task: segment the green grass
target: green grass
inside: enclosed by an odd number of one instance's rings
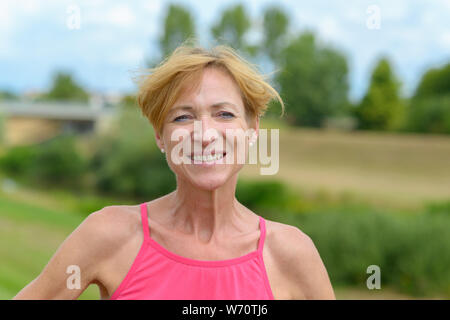
[[[0,268],[0,299],[12,299],[21,289],[38,276],[62,242],[82,221],[82,215],[67,211],[52,210],[41,206],[10,199],[8,195],[0,194],[0,255],[1,259]],[[96,287],[90,286],[78,299],[99,299],[99,293]]]

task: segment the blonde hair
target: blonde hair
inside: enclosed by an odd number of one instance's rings
[[[251,118],[264,115],[270,101],[276,99],[281,103],[283,115],[284,109],[284,103],[276,90],[266,82],[268,76],[260,74],[255,66],[241,58],[232,48],[224,45],[219,45],[209,50],[195,46],[182,45],[177,48],[156,67],[145,70],[139,80],[139,89],[137,97],[137,102],[142,112],[150,121],[157,132],[161,133],[164,120],[169,110],[185,89],[190,89],[198,85],[199,79],[205,67],[216,67],[228,73],[235,81],[240,89],[247,117]]]

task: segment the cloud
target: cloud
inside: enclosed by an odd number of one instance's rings
[[[135,15],[132,10],[128,5],[122,4],[113,7],[107,11],[106,15],[106,19],[107,23],[109,23],[119,27],[128,27],[135,23],[136,18]]]
[[[62,67],[71,69],[90,86],[97,88],[129,88],[129,77],[126,71],[142,64],[145,57],[157,55],[157,43],[167,2],[160,0],[121,1],[117,0],[50,0],[46,1],[30,0],[0,0],[0,86],[23,88],[30,86],[45,86],[52,72],[57,68]],[[378,56],[383,53],[387,54],[395,65],[397,74],[411,87],[421,74],[426,64],[449,59],[450,41],[450,28],[448,16],[450,1],[438,0],[427,2],[416,0],[398,0],[394,1],[380,0],[315,1],[279,0],[275,2],[268,0],[252,0],[247,8],[253,19],[260,17],[263,10],[268,4],[280,4],[291,17],[292,32],[300,32],[307,28],[315,30],[321,40],[341,49],[347,54],[350,66],[351,94],[355,97],[361,96],[367,83],[369,74]],[[221,10],[239,1],[177,0],[192,12],[200,39],[209,41],[209,28],[220,16]],[[366,28],[367,7],[375,2],[381,8],[381,30],[370,30]],[[69,30],[66,25],[68,5],[77,4],[81,11],[81,30]],[[254,33],[253,38],[259,36]]]

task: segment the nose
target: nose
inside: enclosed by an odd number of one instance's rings
[[[213,119],[209,115],[205,115],[200,118],[202,119],[194,121],[194,133],[193,131],[194,138],[194,143],[197,147],[201,145],[202,149],[206,148],[209,144],[215,141],[218,133],[217,129],[215,127]]]

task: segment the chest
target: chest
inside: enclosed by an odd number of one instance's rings
[[[101,299],[109,299],[119,287],[129,272],[141,248],[142,243],[141,239],[137,239],[128,243],[121,248],[114,257],[111,258],[102,268],[101,272],[99,272],[99,280],[96,284],[98,285],[100,291]],[[268,249],[264,248],[263,253],[264,265],[267,276],[273,295],[276,300],[285,300],[292,299],[289,287],[291,284],[283,277],[283,273],[279,269]]]

